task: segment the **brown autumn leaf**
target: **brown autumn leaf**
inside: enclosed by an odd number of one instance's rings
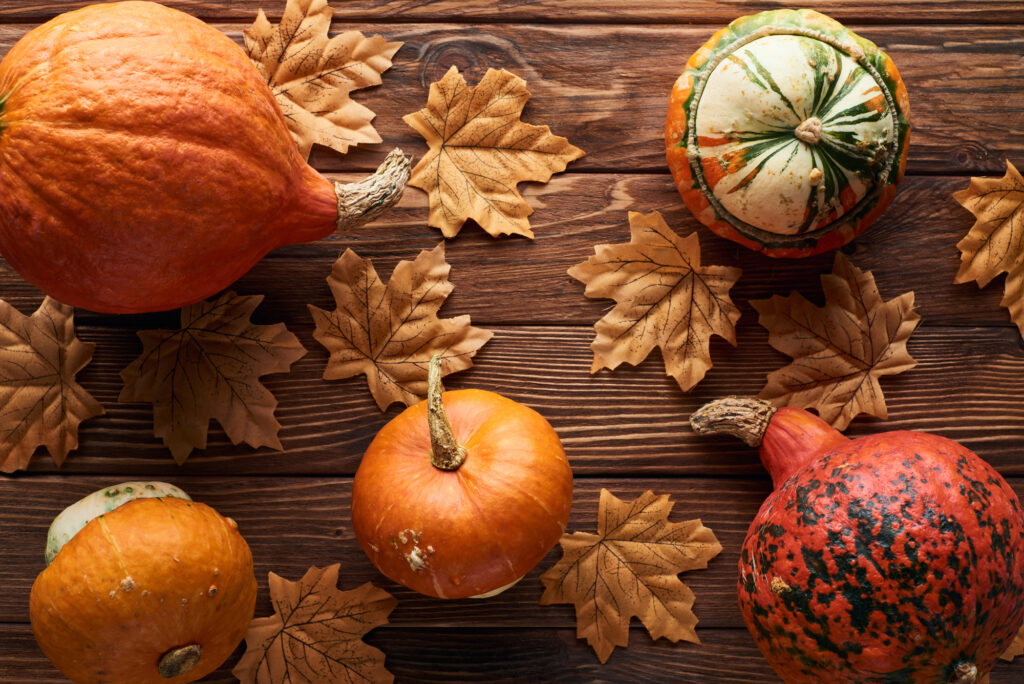
[[[311,567],[298,582],[287,581],[272,572],[268,574],[271,599],[275,612],[273,616],[254,619],[246,635],[246,651],[231,673],[244,684],[367,682],[391,682],[394,678],[385,668],[385,656],[381,651],[364,643],[360,638],[376,627],[387,623],[389,614],[398,603],[389,593],[368,582],[353,590],[342,591],[337,588],[339,563],[323,568]]]
[[[274,416],[277,400],[258,380],[263,375],[288,371],[292,363],[305,355],[306,351],[296,337],[283,324],[255,325],[248,319],[262,300],[262,295],[241,296],[228,292],[215,300],[202,302],[181,308],[181,330],[143,330],[137,333],[143,345],[143,353],[120,373],[125,384],[119,396],[120,403],[152,402],[154,417],[154,434],[162,439],[179,465],[185,462],[193,448],[205,449],[210,419],[217,419],[234,445],[244,441],[254,448],[265,446],[283,449],[278,436],[279,424]]]
[[[75,377],[91,360],[95,344],[79,342],[75,334],[72,308],[47,297],[31,316],[23,315],[7,302],[0,300],[0,471],[10,473],[27,467],[37,447],[44,446],[59,467],[70,452],[78,447],[78,427],[82,421],[104,413],[103,407],[75,381]]]
[[[656,346],[661,348],[667,374],[673,376],[684,392],[692,389],[712,366],[709,349],[711,335],[719,335],[736,346],[735,325],[741,314],[727,294],[742,273],[738,268],[701,265],[699,239],[696,231],[683,239],[669,228],[658,212],[645,215],[638,212],[629,212],[631,242],[597,245],[594,256],[568,270],[570,276],[586,284],[585,296],[614,299],[619,303],[594,326],[597,334],[591,345],[594,355],[591,374],[603,368],[614,369],[624,362],[637,366]]]
[[[844,430],[855,416],[865,413],[886,420],[887,409],[879,381],[881,376],[899,374],[918,365],[907,350],[907,342],[921,319],[914,309],[914,292],[909,292],[883,303],[871,272],[858,270],[845,256],[837,252],[832,273],[820,276],[826,304],[819,308],[798,293],[750,302],[760,314],[759,323],[768,329],[770,345],[795,359],[789,365],[770,373],[759,396],[776,404],[816,409],[821,418],[840,430]]]
[[[1000,655],[1000,658],[1006,661],[1011,661],[1024,653],[1024,625],[1018,632],[1010,646]]]
[[[280,24],[275,28],[260,9],[253,25],[244,31],[244,41],[249,58],[264,77],[274,94],[303,157],[308,158],[313,143],[330,147],[343,154],[353,145],[382,142],[371,122],[375,115],[370,109],[351,99],[350,92],[382,83],[381,74],[392,66],[392,58],[403,43],[389,42],[379,35],[368,38],[358,31],[351,30],[327,39],[333,11],[325,0],[288,0]]]
[[[1015,167],[1007,160],[1007,172],[1003,178],[972,178],[968,189],[954,193],[953,198],[974,214],[977,220],[968,233],[957,245],[961,253],[961,264],[955,279],[955,283],[977,282],[979,287],[985,287],[993,279],[1002,273],[1007,273],[1001,305],[1007,308],[1020,333],[1024,336],[1024,179]]]
[[[365,374],[372,395],[382,412],[395,401],[411,405],[426,395],[429,361],[434,354],[442,356],[442,376],[471,367],[473,355],[494,335],[489,331],[471,326],[468,314],[443,320],[436,315],[454,286],[447,280],[450,268],[444,257],[444,247],[443,242],[432,250],[422,250],[414,261],[400,261],[386,286],[380,279],[370,260],[361,258],[349,249],[336,261],[327,280],[337,305],[333,312],[308,305],[317,327],[313,336],[331,353],[323,378],[330,380]]]
[[[616,646],[627,647],[631,616],[639,617],[653,639],[665,638],[673,642],[681,640],[700,643],[694,628],[698,621],[692,610],[695,594],[677,578],[680,572],[703,568],[723,549],[712,532],[697,519],[675,524],[667,520],[673,505],[667,495],[657,496],[649,490],[631,502],[622,501],[603,488],[600,495],[597,533],[564,534],[560,541],[564,556],[540,577],[545,588],[540,604],[572,603],[576,606],[577,638],[586,638],[602,663],[606,662]]]
[[[429,198],[429,225],[440,229],[445,237],[454,237],[467,219],[472,219],[491,235],[516,234],[532,238],[533,234],[527,217],[534,212],[517,190],[517,184],[524,181],[547,182],[553,173],[563,171],[568,163],[583,156],[584,152],[562,137],[551,134],[549,127],[526,124],[519,119],[529,96],[524,80],[507,71],[490,69],[476,87],[469,87],[454,65],[442,80],[431,85],[426,109],[404,116],[403,120],[426,139],[430,149],[413,170],[409,184],[427,191]]]

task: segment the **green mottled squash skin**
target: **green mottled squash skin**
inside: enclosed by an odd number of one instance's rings
[[[751,524],[741,551],[738,586],[740,604],[746,623],[765,657],[783,680],[794,683],[899,682],[968,684],[981,680],[1012,641],[1024,619],[1024,521],[1017,495],[991,466],[960,444],[936,435],[898,430],[848,441],[814,416],[798,409],[781,409],[770,420],[760,452],[777,485]]]

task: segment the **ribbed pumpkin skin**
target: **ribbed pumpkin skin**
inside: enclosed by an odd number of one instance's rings
[[[353,481],[352,524],[360,545],[379,570],[393,580],[426,595],[444,598],[463,598],[486,593],[518,580],[538,563],[561,537],[568,519],[572,495],[572,472],[556,432],[542,416],[528,407],[491,392],[473,389],[444,392],[443,403],[457,440],[469,451],[465,461],[456,471],[445,471],[432,466],[426,400],[408,408],[381,429],[364,455]]]
[[[219,31],[186,14],[153,3],[127,2],[91,6],[59,16],[24,35],[0,63],[0,97],[6,98],[0,111],[0,252],[30,282],[64,303],[101,312],[127,313],[170,309],[196,302],[228,286],[277,245],[320,238],[334,230],[338,209],[332,185],[301,159],[270,90],[241,48]]]
[[[939,436],[914,432],[889,432],[846,442],[831,448],[786,480],[764,503],[749,530],[741,552],[739,592],[743,615],[764,656],[786,682],[905,682],[947,684],[958,661],[973,663],[981,674],[987,673],[1024,621],[1024,523],[1018,497],[994,469],[963,446]],[[775,426],[777,415],[767,432],[765,445]]]
[[[253,614],[257,588],[250,549],[233,523],[206,505],[182,499],[166,498],[134,500],[92,521],[67,542],[49,566],[36,579],[29,599],[32,627],[42,651],[63,674],[76,683],[147,684],[194,681],[213,671],[229,657],[245,634]],[[180,677],[162,678],[156,668],[166,651],[196,643],[203,649],[198,665]]]
[[[798,258],[820,253],[846,244],[871,225],[891,202],[905,169],[910,129],[910,107],[906,89],[893,61],[874,45],[825,15],[811,10],[783,9],[741,17],[719,31],[691,56],[671,92],[665,131],[666,158],[678,189],[692,214],[716,234],[773,257]],[[804,143],[797,134],[802,120],[819,117],[824,132],[819,144]]]

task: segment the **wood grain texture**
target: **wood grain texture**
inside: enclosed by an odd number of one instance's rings
[[[450,315],[470,314],[477,325],[528,323],[592,325],[613,302],[583,297],[583,285],[566,275],[567,268],[592,256],[596,244],[629,242],[628,211],[659,211],[680,236],[699,231],[703,263],[739,266],[744,273],[731,295],[744,312],[743,324],[755,324],[758,316],[746,300],[797,291],[820,301],[820,275],[831,271],[834,253],[798,260],[771,259],[718,237],[697,222],[683,204],[668,175],[599,174],[563,174],[544,184],[524,184],[525,196],[536,211],[531,218],[537,239],[491,238],[475,225],[466,226],[457,239],[447,241],[445,249],[455,289],[445,306]],[[973,284],[953,284],[960,261],[956,243],[967,233],[975,219],[950,196],[968,185],[966,177],[917,177],[906,178],[892,206],[872,228],[844,250],[858,267],[872,270],[883,297],[892,298],[911,288],[918,293],[916,303],[926,325],[1012,327],[1008,313],[1001,305],[1003,276],[981,291]],[[231,287],[242,294],[266,294],[266,301],[257,314],[268,322],[283,321],[290,325],[309,323],[308,303],[330,311],[335,306],[325,282],[333,262],[346,247],[373,261],[382,278],[387,277],[400,259],[412,259],[421,249],[432,249],[442,240],[440,232],[426,226],[427,196],[415,188],[406,191],[397,209],[371,225],[315,243],[295,245],[274,251]],[[43,296],[0,259],[0,296],[27,314],[41,303]],[[177,325],[178,313],[133,317],[99,317],[81,309],[75,313],[77,322],[131,328]],[[331,174],[332,179],[351,182],[357,175]]]
[[[771,681],[768,669],[744,628],[737,605],[736,582],[738,551],[748,525],[769,488],[767,480],[662,479],[658,480],[578,480],[568,530],[595,530],[597,503],[602,486],[623,498],[633,498],[648,489],[669,494],[676,503],[670,520],[677,521],[698,517],[715,532],[725,550],[704,570],[685,573],[680,577],[695,593],[700,645],[653,642],[642,629],[631,629],[631,648],[618,650],[603,669],[584,642],[574,638],[574,610],[570,605],[537,606],[542,591],[539,574],[561,556],[556,548],[518,585],[492,599],[445,601],[415,594],[381,577],[362,553],[348,526],[351,479],[174,477],[168,479],[236,521],[253,551],[259,583],[256,616],[271,614],[265,574],[271,570],[292,580],[301,576],[309,565],[341,561],[340,586],[349,589],[370,580],[399,598],[388,626],[374,631],[366,640],[385,651],[389,670],[408,681],[620,681],[626,671],[647,681],[692,676],[688,681]],[[36,476],[19,483],[0,481],[0,500],[18,499],[20,508],[0,521],[0,576],[7,590],[0,598],[0,615],[21,621],[27,614],[27,595],[35,574],[42,569],[42,542],[51,517],[76,497],[110,482],[100,477],[77,477],[72,481]],[[45,681],[54,675],[23,624],[0,624],[0,681]],[[1024,674],[1023,661],[997,666],[1006,683]],[[1010,480],[1019,495],[1024,494],[1024,478]],[[223,681],[227,667],[207,681]],[[303,510],[303,521],[296,522],[295,510]]]
[[[671,682],[773,683],[778,681],[745,630],[704,630],[701,644],[653,642],[643,629],[631,629],[628,655],[620,649],[604,667],[576,638],[572,629],[421,629],[385,626],[373,631],[363,639],[386,653],[386,666],[396,677],[396,682],[620,682],[624,681]],[[28,625],[0,624],[0,680],[22,684],[48,684],[67,683],[38,650]],[[240,647],[222,667],[202,680],[204,684],[237,684],[230,671],[243,651]],[[992,677],[992,684],[1007,684],[1014,680]],[[1001,664],[1013,676],[1017,670]]]
[[[698,24],[724,24],[743,14],[779,8],[780,3],[764,0],[758,2],[699,0],[681,5],[675,0],[651,0],[641,3],[629,0],[506,0],[497,3],[492,0],[365,0],[357,3],[336,3],[334,19],[350,22],[377,21],[400,22],[441,20],[467,22],[549,22],[627,24],[637,23]],[[956,0],[890,0],[882,13],[871,0],[849,0],[839,3],[822,0],[808,0],[798,5],[824,12],[843,22],[948,24],[1024,23],[1024,10],[1019,3],[1006,0],[977,0],[967,3]],[[232,0],[229,4],[205,0],[169,0],[163,3],[207,20],[250,20],[261,7],[275,20],[281,16],[281,5],[264,0]],[[39,23],[65,11],[89,4],[88,0],[41,2],[37,0],[6,0],[0,11],[0,21]]]
[[[80,447],[58,471],[44,451],[35,455],[29,472],[0,479],[0,668],[0,682],[64,682],[39,651],[27,623],[28,589],[42,566],[42,546],[49,521],[64,506],[104,484],[143,477],[169,480],[238,521],[255,554],[260,588],[257,615],[269,615],[267,571],[298,579],[309,566],[340,562],[343,589],[372,580],[400,598],[390,625],[373,631],[365,640],[383,650],[398,681],[777,682],[745,630],[736,603],[737,553],[747,526],[771,487],[753,450],[728,439],[698,439],[687,426],[692,410],[725,394],[757,393],[767,373],[789,361],[770,347],[747,300],[797,290],[820,303],[819,275],[831,269],[832,254],[793,262],[768,259],[713,236],[685,210],[664,165],[662,133],[669,90],[689,55],[718,28],[737,16],[781,6],[771,1],[587,0],[333,0],[336,32],[351,27],[405,42],[381,87],[355,92],[355,99],[373,109],[384,143],[342,155],[316,148],[310,163],[338,180],[351,180],[377,165],[393,145],[421,157],[426,145],[400,118],[425,105],[428,87],[454,63],[473,85],[489,67],[508,69],[527,80],[533,94],[523,120],[549,126],[589,153],[548,184],[520,185],[532,206],[536,240],[492,239],[472,225],[445,246],[455,289],[441,315],[468,314],[497,335],[476,357],[474,368],[445,380],[450,389],[480,386],[535,407],[552,422],[564,442],[578,480],[569,530],[593,530],[600,488],[628,498],[650,489],[676,500],[673,521],[701,517],[725,547],[708,569],[682,575],[695,594],[701,645],[653,642],[639,626],[604,667],[575,633],[572,606],[539,606],[540,573],[560,557],[556,548],[518,586],[488,601],[440,601],[414,594],[380,576],[359,549],[350,529],[351,476],[375,432],[400,410],[378,411],[361,377],[331,382],[320,379],[328,353],[314,341],[306,303],[334,307],[324,280],[341,249],[351,246],[386,276],[396,263],[440,242],[440,233],[426,226],[426,196],[412,189],[385,220],[317,243],[287,247],[271,254],[233,287],[238,293],[267,295],[255,317],[257,323],[287,322],[310,352],[290,372],[263,379],[278,400],[284,452],[232,445],[214,423],[209,448],[178,468],[152,432],[151,409],[117,403],[121,370],[141,351],[135,330],[177,326],[177,312],[117,317],[77,312],[81,338],[97,344],[94,361],[78,378],[104,405],[108,414],[82,425]],[[885,299],[913,289],[924,323],[908,344],[920,366],[883,382],[890,420],[856,419],[847,434],[918,428],[958,439],[994,464],[1024,496],[1024,345],[1000,305],[1002,278],[984,290],[952,283],[959,261],[955,245],[974,221],[951,197],[973,175],[1003,175],[1005,158],[1024,164],[1024,4],[1015,0],[855,0],[839,3],[811,0],[801,6],[822,9],[887,50],[900,69],[910,93],[912,113],[909,172],[893,205],[871,230],[845,249],[857,266],[872,270]],[[737,349],[716,338],[710,349],[715,366],[693,393],[685,394],[666,376],[657,351],[640,366],[590,376],[592,326],[613,302],[587,299],[565,270],[588,257],[596,244],[628,240],[627,210],[656,210],[681,234],[700,230],[704,260],[744,269],[733,296],[743,312]],[[284,0],[177,0],[167,3],[213,22],[237,41],[261,6],[277,21]],[[0,5],[0,54],[37,23],[87,2],[4,0]],[[0,296],[29,314],[43,297],[0,260]],[[992,684],[1024,681],[1024,658],[996,665]],[[234,657],[205,681],[229,682]]]
[[[401,24],[371,24],[358,27],[366,33],[382,32],[389,40],[404,41],[380,87],[357,92],[354,98],[378,114],[373,123],[385,142],[341,156],[328,150],[315,149],[310,162],[320,170],[374,169],[394,145],[421,158],[427,145],[400,117],[424,107],[429,84],[440,79],[451,65],[457,65],[473,86],[489,67],[505,68],[526,79],[532,95],[523,120],[548,126],[587,152],[587,156],[569,166],[569,171],[664,171],[664,124],[669,92],[690,54],[711,36],[710,27],[632,26]],[[909,91],[913,124],[908,165],[911,174],[1002,172],[1005,158],[1024,159],[1024,111],[1008,93],[1024,92],[1024,33],[1019,26],[949,26],[938,30],[932,26],[862,27],[863,35],[883,47],[897,64]],[[28,26],[1,26],[0,51],[5,53]],[[219,25],[239,42],[243,26]],[[652,46],[659,46],[659,57],[651,59]]]
[[[757,394],[768,372],[789,363],[787,358],[770,348],[763,328],[741,325],[736,349],[716,338],[710,350],[715,366],[691,394],[685,394],[667,377],[657,351],[641,365],[590,375],[592,329],[583,327],[492,327],[496,336],[476,355],[474,368],[445,378],[448,389],[475,387],[497,392],[539,410],[559,432],[576,474],[628,477],[642,475],[748,475],[762,472],[753,451],[727,438],[707,439],[694,436],[687,423],[691,412],[708,401],[729,394]],[[171,473],[352,475],[375,432],[400,411],[399,403],[381,414],[360,376],[335,382],[321,379],[328,352],[311,338],[312,326],[291,328],[310,352],[289,373],[264,376],[263,381],[280,402],[277,412],[284,452],[231,445],[217,423],[211,425],[207,450],[194,453],[183,470],[173,465],[169,452],[152,434],[151,407],[143,404],[117,404],[121,370],[139,351],[137,339],[130,330],[82,327],[80,338],[97,344],[93,363],[80,373],[77,380],[102,403],[108,413],[81,425],[79,450],[73,451],[59,472],[167,475]],[[962,442],[1008,474],[1024,475],[1020,446],[1024,436],[1024,355],[1014,328],[922,328],[912,336],[908,347],[920,366],[904,374],[881,380],[889,409],[889,421],[857,418],[846,433],[852,436],[897,429],[932,431]],[[29,467],[32,472],[57,471],[46,451],[38,450]]]

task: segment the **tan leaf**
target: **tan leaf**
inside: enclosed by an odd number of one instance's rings
[[[883,303],[870,271],[860,271],[841,253],[837,252],[832,273],[820,276],[827,304],[819,308],[798,293],[750,302],[760,314],[759,323],[769,330],[769,342],[776,349],[792,357],[792,363],[769,374],[760,396],[777,404],[815,409],[823,419],[842,431],[853,418],[863,412],[886,420],[887,409],[879,381],[881,376],[899,374],[917,365],[907,350],[906,343],[921,319],[914,309],[914,292],[909,292]]]
[[[391,682],[394,678],[385,668],[385,656],[381,651],[364,643],[360,638],[376,627],[388,623],[387,617],[397,604],[397,600],[385,591],[367,582],[355,590],[342,591],[337,588],[339,563],[325,568],[311,567],[299,582],[288,581],[271,572],[268,578],[275,616],[253,619],[246,637],[246,652],[231,672],[244,684],[367,682]]]
[[[181,329],[140,331],[138,335],[143,344],[143,353],[120,373],[125,384],[119,396],[119,402],[152,402],[154,409],[154,434],[162,439],[178,464],[184,463],[193,448],[205,449],[209,422],[216,418],[234,445],[244,441],[253,447],[268,446],[280,450],[282,446],[278,437],[279,424],[274,416],[278,400],[258,381],[262,375],[288,371],[292,363],[305,355],[306,351],[296,337],[283,324],[255,325],[248,319],[262,300],[262,295],[239,296],[229,292],[214,300],[181,308]]]
[[[736,346],[735,325],[741,314],[727,294],[741,275],[740,269],[720,266],[701,266],[699,238],[696,231],[683,239],[669,228],[658,211],[646,215],[630,211],[631,242],[599,245],[590,259],[569,269],[569,275],[586,284],[585,296],[614,299],[619,304],[594,326],[597,334],[591,345],[594,355],[592,374],[603,368],[614,369],[624,362],[637,366],[656,346],[661,348],[667,374],[673,376],[684,391],[692,389],[712,366],[709,348],[711,335],[717,334]]]
[[[958,244],[962,262],[955,279],[955,283],[965,283],[974,280],[983,288],[1000,273],[1007,273],[1001,305],[1009,310],[1011,318],[1018,326],[1020,333],[1024,336],[1024,180],[1016,168],[1007,161],[1007,172],[1003,178],[972,178],[968,189],[954,193],[953,198],[974,214],[977,220],[968,233]]]
[[[25,316],[5,301],[0,300],[0,471],[9,473],[27,467],[36,448],[44,445],[59,467],[70,452],[78,447],[78,427],[82,421],[104,413],[102,406],[76,382],[75,377],[91,360],[95,344],[80,342],[75,335],[72,308],[47,297],[31,316]]]
[[[597,533],[564,534],[560,542],[564,556],[541,577],[545,589],[540,604],[575,603],[578,638],[586,638],[602,663],[606,662],[616,646],[627,647],[630,618],[638,616],[653,638],[700,643],[695,631],[698,620],[692,611],[695,594],[677,578],[680,572],[702,568],[723,549],[712,532],[697,519],[674,524],[667,520],[673,505],[665,495],[657,496],[649,491],[630,502],[622,501],[603,488],[600,497]]]
[[[351,145],[382,142],[371,123],[375,113],[350,98],[351,91],[381,84],[381,74],[392,66],[391,59],[401,46],[401,42],[387,42],[380,34],[368,38],[358,31],[348,31],[327,39],[333,11],[325,0],[288,0],[280,24],[275,28],[260,9],[255,23],[244,32],[245,45],[250,59],[265,78],[276,98],[302,155],[307,158],[314,143],[325,145],[344,154]]]
[[[426,392],[429,361],[434,354],[442,355],[442,376],[472,367],[472,356],[493,336],[490,331],[470,326],[469,315],[440,320],[436,314],[454,287],[448,280],[450,266],[445,262],[443,242],[432,250],[423,250],[414,261],[400,261],[386,285],[381,281],[370,260],[363,259],[349,249],[336,261],[327,280],[338,307],[330,312],[308,305],[317,327],[313,336],[330,351],[330,358],[323,375],[325,379],[341,379],[365,373],[372,396],[382,411],[396,401],[410,405],[420,400]]]
[[[584,152],[569,143],[565,138],[553,135],[548,127],[526,124],[519,118],[530,95],[524,80],[507,71],[490,69],[476,87],[470,87],[453,65],[442,80],[431,85],[426,109],[404,116],[404,121],[425,137],[430,149],[413,170],[409,184],[425,190],[429,197],[429,225],[440,229],[446,238],[456,236],[466,219],[472,219],[491,235],[516,234],[532,238],[533,234],[527,218],[533,211],[517,190],[517,184],[524,181],[547,182],[553,173],[563,171],[568,163],[583,156]]]
[[[1000,658],[1007,661],[1011,661],[1024,653],[1024,627],[1023,625],[1016,635],[1012,643],[1000,656]]]

